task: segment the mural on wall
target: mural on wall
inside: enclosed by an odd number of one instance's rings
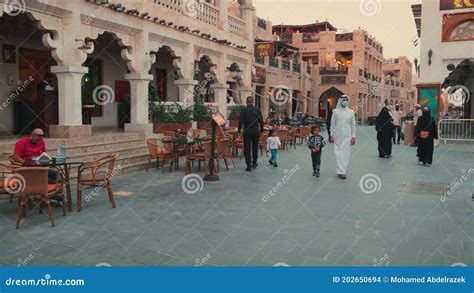
[[[440,10],[446,10],[461,9],[465,9],[474,8],[474,3],[470,0],[440,0]]]
[[[430,108],[430,112],[432,117],[436,120],[438,119],[439,102],[440,92],[439,85],[434,85],[432,86],[427,86],[419,87],[418,89],[419,103],[422,107],[426,106]]]

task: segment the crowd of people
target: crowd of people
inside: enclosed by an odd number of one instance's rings
[[[277,121],[289,122],[288,115],[283,114],[278,118],[268,117],[264,121],[260,110],[254,106],[253,97],[247,97],[247,106],[240,114],[239,126],[238,131],[243,134],[245,160],[247,166],[246,170],[250,172],[258,166],[258,154],[259,138],[265,126],[271,129],[267,142],[267,151],[271,152],[270,164],[276,167],[278,166],[277,160],[278,150],[281,146],[281,142],[278,136],[278,132],[272,128],[278,126]],[[344,95],[338,99],[337,106],[328,113],[327,126],[329,142],[334,144],[334,149],[336,160],[336,173],[340,179],[346,179],[351,155],[351,147],[356,144],[356,121],[355,112],[349,108],[349,96]],[[402,129],[404,114],[397,104],[393,110],[384,105],[376,119],[375,128],[377,136],[379,158],[392,158],[392,144],[400,144],[405,138]],[[416,146],[419,165],[431,166],[433,160],[434,140],[438,138],[436,122],[431,115],[429,107],[416,105],[414,111],[414,142],[412,146]],[[320,126],[314,124],[311,128],[311,133],[307,141],[307,145],[310,150],[313,169],[313,176],[319,177],[320,173],[323,148],[327,145],[322,135]]]

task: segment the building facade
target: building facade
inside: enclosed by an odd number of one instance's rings
[[[272,26],[271,22],[254,16],[255,56],[252,71],[252,88],[255,93],[256,106],[260,108],[265,118],[271,113],[278,115],[285,113],[290,117],[298,113],[307,113],[310,106],[314,102],[313,89],[313,65],[303,60],[300,52],[300,48],[276,41],[272,33]]]
[[[474,7],[471,1],[439,0],[423,0],[421,4],[411,6],[420,40],[420,73],[419,88],[439,88],[437,97],[428,97],[433,100],[440,99],[439,93],[447,90],[456,91],[461,90],[463,95],[461,107],[465,118],[472,117],[474,110],[474,103],[471,98],[474,92],[474,45]],[[423,97],[420,97],[420,103],[431,102]],[[441,112],[441,103],[429,103],[434,106],[438,105]]]
[[[412,107],[416,104],[416,100],[412,84],[413,76],[412,72],[413,68],[411,61],[405,56],[398,57],[400,58],[385,59],[383,66],[383,71],[385,80],[384,91],[384,99],[383,104],[389,105],[393,108],[396,104],[400,107],[401,111],[406,114],[414,108]]]
[[[187,1],[163,0],[135,1],[101,1],[97,0],[71,1],[49,0],[19,1],[27,5],[8,5],[12,1],[0,0],[0,45],[3,49],[3,61],[0,65],[0,102],[2,113],[0,117],[1,131],[12,132],[18,120],[28,120],[22,111],[40,107],[34,114],[40,113],[42,108],[50,110],[58,116],[49,122],[39,121],[49,126],[50,135],[63,137],[90,136],[92,127],[117,127],[124,122],[120,118],[120,103],[129,103],[129,119],[124,126],[126,132],[151,132],[148,97],[150,84],[157,88],[160,101],[179,102],[186,105],[192,104],[194,95],[205,87],[220,111],[226,114],[228,89],[233,88],[238,94],[237,101],[251,94],[251,71],[253,56],[253,22],[254,8],[251,0],[231,1]],[[54,81],[51,87],[56,96],[49,105],[37,105],[38,96],[37,87],[46,73],[53,73]],[[84,114],[90,110],[90,124],[84,124]],[[16,105],[21,97],[24,105]],[[229,2],[234,3],[231,10]]]
[[[335,107],[340,96],[347,95],[351,96],[350,107],[354,109],[359,120],[363,121],[372,116],[376,116],[384,95],[383,52],[383,46],[365,31],[360,29],[340,34],[328,21],[306,25],[288,25],[274,26],[273,30],[278,36],[281,41],[300,48],[303,60],[313,64],[314,68],[312,91],[316,102],[309,106],[309,113],[321,117],[326,117],[330,108]]]

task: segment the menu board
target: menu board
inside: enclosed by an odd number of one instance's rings
[[[212,116],[213,121],[218,125],[216,126],[222,126],[226,124],[226,120],[221,113],[217,112],[215,113],[213,113]]]

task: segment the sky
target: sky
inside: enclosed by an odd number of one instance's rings
[[[384,46],[384,58],[395,58],[401,56],[406,56],[413,62],[415,57],[419,59],[419,47],[414,47],[413,42],[417,37],[416,28],[410,5],[421,3],[421,0],[253,0],[257,16],[271,21],[274,25],[283,24],[307,24],[319,21],[327,21],[337,28],[351,31],[359,27],[366,30],[369,34],[373,36]]]

